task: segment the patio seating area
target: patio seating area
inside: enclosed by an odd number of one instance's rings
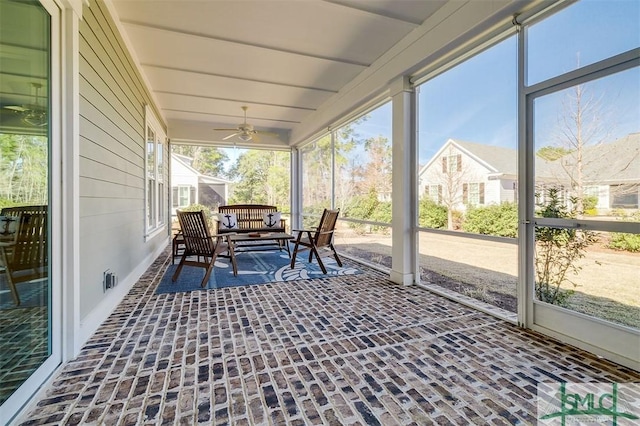
[[[65,424],[276,424],[299,425],[322,424],[380,425],[475,424],[533,424],[536,420],[536,385],[540,382],[640,382],[639,373],[444,298],[416,286],[404,287],[391,283],[385,274],[357,265],[365,271],[359,275],[174,294],[155,294],[155,289],[171,259],[171,248],[167,248],[136,284],[116,310],[85,345],[77,357],[66,364],[18,423],[26,425]]]

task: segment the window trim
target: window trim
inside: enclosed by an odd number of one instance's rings
[[[144,151],[144,186],[145,196],[144,229],[145,241],[153,237],[166,228],[167,224],[167,215],[164,210],[166,207],[166,197],[164,184],[167,180],[164,176],[160,176],[160,171],[165,174],[167,169],[165,157],[166,147],[166,134],[157,117],[149,105],[145,105],[145,121],[143,151]],[[149,143],[150,129],[154,134],[153,171],[150,171],[149,156]],[[150,172],[152,173],[153,184],[154,192],[149,191],[150,177]],[[153,212],[148,211],[151,204],[153,208]],[[163,164],[158,164],[160,159]],[[154,216],[150,221],[150,215]]]
[[[476,207],[477,206],[485,206],[485,182],[469,182],[463,184],[463,204]],[[477,202],[476,199],[476,194],[477,196]]]

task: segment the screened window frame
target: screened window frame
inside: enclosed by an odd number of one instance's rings
[[[167,180],[165,177],[167,170],[165,163],[165,155],[167,147],[166,135],[157,117],[151,108],[146,104],[145,109],[144,152],[145,165],[144,169],[145,183],[145,236],[147,239],[154,236],[165,228],[167,223],[167,215],[165,210],[167,201],[166,189],[164,184]]]

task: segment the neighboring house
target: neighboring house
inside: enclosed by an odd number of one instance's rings
[[[594,196],[598,198],[596,207],[599,211],[613,209],[638,209],[640,194],[640,133],[633,133],[609,143],[604,143],[585,148],[582,156],[584,192],[586,196]],[[571,188],[571,181],[575,179],[577,157],[571,153],[551,163],[553,168],[549,176]]]
[[[435,201],[455,210],[465,210],[466,206],[471,205],[476,206],[516,201],[517,193],[517,162],[515,150],[507,148],[478,144],[449,139],[441,148],[419,171],[419,194],[427,194]]]
[[[517,151],[513,149],[449,139],[435,155],[419,171],[419,194],[427,194],[435,201],[455,210],[464,211],[469,206],[478,206],[517,201]],[[619,209],[638,209],[640,188],[640,133],[633,133],[610,143],[595,145],[584,149],[582,159],[582,178],[584,195],[598,197],[596,208],[600,210]],[[562,188],[562,195],[568,199],[569,191],[576,182],[576,156],[570,153],[554,161],[548,161],[536,156],[535,163],[537,190],[552,186]],[[544,201],[544,190],[541,194],[540,201]]]
[[[217,208],[217,206],[227,204],[229,182],[223,179],[204,175],[200,173],[192,167],[193,159],[184,155],[176,154],[171,154],[171,174],[172,196],[172,215],[175,216],[176,210],[194,204],[201,204],[213,208]]]

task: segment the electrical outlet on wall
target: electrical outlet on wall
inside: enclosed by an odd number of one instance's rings
[[[109,270],[105,270],[103,274],[103,292],[105,292],[109,289],[114,288],[117,284],[117,278],[116,274]]]

